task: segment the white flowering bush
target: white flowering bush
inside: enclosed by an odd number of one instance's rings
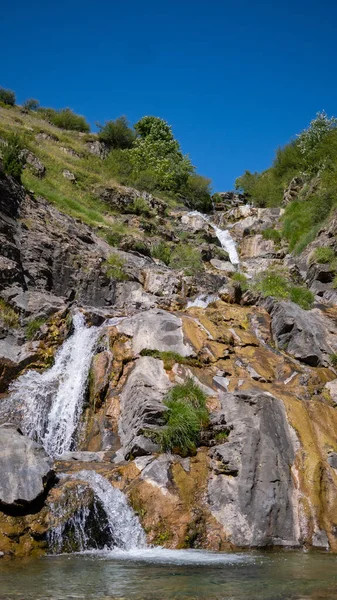
[[[324,152],[320,152],[324,140],[337,125],[337,119],[334,117],[328,117],[325,111],[316,113],[316,118],[311,121],[308,128],[297,135],[299,148],[304,158],[305,164],[305,170],[309,173],[317,172],[325,168],[327,158]]]

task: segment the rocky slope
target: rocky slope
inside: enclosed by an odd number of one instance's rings
[[[216,549],[278,546],[316,547],[337,551],[337,450],[336,375],[330,356],[337,352],[337,326],[333,292],[324,278],[319,268],[314,269],[304,255],[300,261],[286,254],[286,249],[262,237],[263,229],[279,225],[280,209],[252,209],[233,196],[212,219],[222,229],[228,228],[240,251],[241,268],[249,278],[268,268],[287,265],[293,277],[307,281],[316,295],[315,307],[307,312],[294,303],[263,297],[253,290],[244,291],[232,276],[237,270],[224,254],[215,255],[219,245],[213,229],[204,218],[176,208],[162,213],[161,204],[148,195],[142,196],[156,214],[156,240],[168,236],[174,245],[182,231],[187,241],[202,246],[204,269],[199,275],[188,275],[129,247],[112,248],[97,230],[61,212],[43,198],[30,193],[1,172],[0,183],[0,294],[2,298],[0,328],[0,413],[2,425],[0,439],[0,552],[16,556],[46,552],[57,527],[66,530],[74,515],[98,513],[92,488],[80,478],[84,468],[99,473],[127,495],[143,526],[149,543],[174,547],[198,547]],[[20,386],[13,397],[12,385],[30,369],[47,374],[60,346],[74,334],[73,315],[82,311],[88,327],[100,327],[91,360],[84,402],[72,450],[52,460],[39,445],[26,436],[25,418],[32,388]],[[206,394],[210,419],[194,454],[163,453],[156,439],[147,434],[162,428],[167,408],[163,401],[171,387],[192,377]],[[104,512],[100,513],[99,531],[92,534],[104,546]],[[142,234],[140,219],[133,216],[128,225]],[[63,550],[79,549],[67,537]],[[137,192],[126,189],[122,198],[132,198]],[[120,199],[122,193],[110,191],[109,198]],[[332,242],[330,232],[321,232]],[[213,295],[207,307],[205,296]]]

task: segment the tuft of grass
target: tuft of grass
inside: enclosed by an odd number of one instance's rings
[[[104,265],[107,276],[118,281],[123,281],[128,279],[128,277],[124,270],[125,260],[121,257],[116,254],[111,254],[106,260]]]
[[[203,265],[201,257],[199,250],[188,244],[178,244],[175,249],[171,256],[170,260],[170,264],[171,268],[184,271],[185,275],[189,276],[196,275],[203,270]]]
[[[263,294],[263,296],[271,296],[280,300],[289,300],[297,304],[307,311],[312,307],[314,300],[314,296],[305,286],[293,286],[288,278],[280,272],[268,271],[261,276],[255,285],[255,289]]]
[[[216,433],[214,437],[216,441],[220,443],[220,444],[226,441],[227,440],[229,435],[228,431],[223,431]]]
[[[249,286],[246,276],[242,273],[237,272],[233,274],[231,278],[232,280],[239,283],[242,291],[244,291],[248,290]]]
[[[314,250],[314,251],[312,255],[311,260],[312,263],[327,264],[334,260],[335,258],[335,254],[332,248],[328,247],[319,247]]]
[[[275,229],[271,228],[266,228],[262,233],[263,238],[266,240],[272,240],[276,245],[280,243],[281,239],[281,235],[279,231]]]
[[[206,406],[206,396],[192,378],[188,378],[185,383],[175,385],[169,392],[164,402],[168,409],[166,416],[166,425],[156,432],[157,439],[161,446],[162,451],[166,452],[173,451],[186,455],[195,451],[196,445],[199,442],[201,430],[208,425],[209,419],[209,415]]]
[[[257,291],[261,292],[265,296],[272,296],[279,299],[289,299],[289,282],[282,274],[272,271],[268,271],[260,277],[255,286]]]
[[[26,327],[26,338],[29,340],[33,340],[40,328],[46,321],[46,319],[42,318],[36,318],[28,323]]]
[[[314,301],[314,296],[312,292],[306,288],[301,286],[292,286],[290,289],[290,300],[303,308],[303,309],[308,310],[312,308]]]
[[[126,207],[125,212],[141,216],[151,217],[154,214],[151,208],[144,198],[138,197],[131,203]]]
[[[337,366],[337,353],[332,353],[330,356],[330,361],[333,367],[336,368]]]
[[[8,327],[13,328],[18,328],[19,326],[19,316],[11,306],[2,298],[0,298],[0,317]]]
[[[152,257],[159,259],[167,265],[169,265],[171,256],[171,251],[170,247],[162,241],[161,241],[153,247],[151,253]]]

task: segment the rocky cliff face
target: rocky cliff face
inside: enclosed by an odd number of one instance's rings
[[[170,547],[200,547],[214,549],[275,546],[318,547],[337,551],[337,452],[336,373],[330,362],[337,349],[336,310],[325,292],[318,292],[314,309],[306,311],[295,304],[246,292],[229,275],[237,269],[222,258],[214,266],[214,230],[200,217],[177,211],[164,217],[174,239],[176,229],[183,228],[190,240],[199,233],[210,240],[204,254],[205,273],[192,277],[136,251],[112,250],[123,266],[123,279],[108,267],[112,248],[91,228],[60,212],[45,200],[31,195],[3,173],[0,178],[0,232],[1,238],[0,283],[1,306],[0,339],[1,384],[0,421],[15,424],[0,431],[0,551],[17,556],[46,551],[47,533],[84,507],[90,512],[94,500],[88,485],[82,497],[70,475],[85,468],[96,471],[126,493],[145,530],[149,542]],[[18,432],[29,397],[12,404],[10,384],[29,368],[42,372],[51,365],[58,347],[73,334],[72,313],[81,310],[90,326],[101,326],[93,357],[76,439],[67,453],[52,461],[38,444]],[[231,233],[239,248],[243,269],[249,277],[270,266],[288,263],[312,281],[319,281],[307,265],[298,264],[272,241],[262,239],[262,229],[277,224],[281,211],[228,205],[214,217],[221,228],[231,224]],[[209,420],[194,454],[164,453],[151,433],[163,427],[166,412],[165,395],[173,386],[192,378],[206,394]],[[63,506],[58,522],[52,506]],[[193,302],[198,293],[203,297]]]

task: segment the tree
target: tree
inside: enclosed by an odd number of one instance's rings
[[[11,176],[15,178],[20,182],[23,168],[24,160],[22,153],[23,147],[19,136],[13,133],[8,136],[6,141],[3,142],[2,149],[2,155],[3,169],[6,174]]]
[[[201,211],[202,212],[208,212],[212,210],[211,189],[211,180],[195,173],[189,175],[186,184],[181,193],[182,198],[184,202],[189,208]]]
[[[177,191],[186,185],[189,175],[193,173],[194,169],[188,156],[182,154],[179,143],[174,137],[171,128],[166,121],[157,117],[149,116],[145,116],[136,123],[134,127],[137,134],[133,147],[129,152],[134,172],[136,175],[144,171],[151,171],[163,190]]]
[[[135,139],[135,133],[132,128],[130,128],[127,118],[125,116],[121,116],[114,121],[107,121],[104,126],[98,125],[100,130],[98,136],[100,141],[106,144],[110,149],[127,149],[131,148]]]
[[[14,106],[16,101],[16,97],[14,92],[8,89],[6,89],[2,87],[0,87],[0,102],[1,102],[7,105]]]
[[[247,169],[242,176],[238,177],[235,181],[235,189],[247,194],[251,196],[253,195],[253,191],[259,177],[258,172],[252,173]]]
[[[337,119],[334,117],[329,117],[324,111],[316,113],[316,118],[311,121],[308,128],[297,135],[298,140],[298,144],[304,160],[305,169],[308,174],[313,174],[325,167],[325,159],[324,152],[320,152],[322,144],[327,137],[337,127]]]
[[[39,101],[35,99],[31,98],[25,101],[23,105],[23,108],[28,111],[37,111],[39,108]]]

